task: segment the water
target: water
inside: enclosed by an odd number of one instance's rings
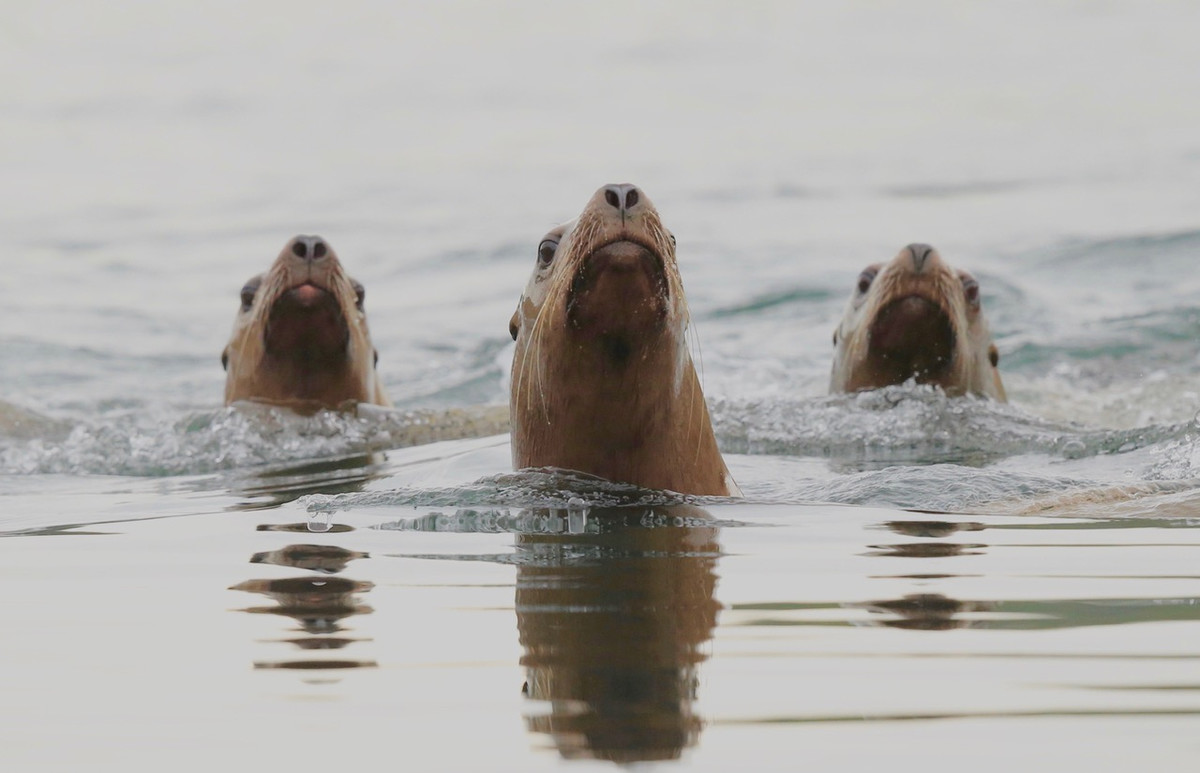
[[[862,767],[1184,769],[1195,756],[1200,374],[1200,192],[1198,9],[1187,3],[865,3],[760,3],[735,11],[680,2],[573,7],[466,3],[399,9],[381,3],[94,7],[14,3],[0,13],[1,221],[9,245],[0,297],[0,555],[5,631],[0,649],[0,759],[19,770],[140,769],[213,764],[531,770],[574,760],[667,760],[683,770],[781,769]],[[506,327],[543,231],[574,215],[599,184],[629,180],[650,193],[676,237],[716,433],[745,499],[693,500],[545,472],[511,474],[503,418],[511,345]],[[399,411],[297,417],[262,408],[222,408],[220,357],[242,287],[295,232],[323,234],[364,286],[383,380]],[[1003,406],[908,385],[852,396],[826,396],[832,332],[859,270],[921,240],[979,277],[1011,403]]]

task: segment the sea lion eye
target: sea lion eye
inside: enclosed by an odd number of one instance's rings
[[[249,311],[253,303],[256,294],[261,284],[261,277],[256,277],[246,283],[241,290],[240,296],[242,307],[242,311]]]
[[[857,286],[857,291],[861,294],[866,293],[877,275],[877,270],[872,268],[868,268],[861,273],[858,279]]]
[[[351,280],[352,286],[356,295],[356,308],[361,311],[364,309],[365,293],[365,288],[361,283],[356,280]]]
[[[539,267],[545,267],[549,265],[554,257],[558,246],[558,242],[548,239],[542,241],[538,247],[538,263]]]
[[[978,305],[979,301],[979,284],[974,278],[963,278],[962,282],[965,297],[968,302],[973,305]]]

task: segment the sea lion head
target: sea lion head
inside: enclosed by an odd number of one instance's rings
[[[675,242],[649,198],[636,185],[606,185],[595,193],[579,217],[548,232],[539,243],[537,263],[510,324],[510,332],[519,346],[560,334],[582,346],[596,348],[619,369],[648,346],[658,346],[663,336],[671,336],[671,346],[682,344],[687,325],[687,308],[675,256]]]
[[[647,195],[633,184],[601,186],[575,220],[550,230],[539,242],[536,264],[508,328],[515,342],[510,407],[515,467],[564,467],[619,481],[689,493],[727,493],[724,465],[712,439],[711,424],[687,346],[688,309],[676,259],[675,240]],[[671,459],[675,453],[692,461]]]
[[[888,264],[872,264],[860,274],[842,320],[834,335],[835,353],[831,378],[831,392],[849,392],[902,383],[910,379],[939,386],[949,395],[975,394],[1005,401],[1005,393],[998,371],[999,353],[992,339],[982,308],[979,283],[970,273],[950,267],[933,247],[925,244],[910,244]]]
[[[285,404],[300,408],[334,408],[348,401],[388,405],[375,371],[378,354],[371,343],[364,308],[365,291],[362,285],[348,276],[333,249],[320,236],[298,236],[290,240],[267,272],[251,278],[241,290],[241,305],[235,318],[232,336],[221,358],[227,373],[225,403],[249,399]]]

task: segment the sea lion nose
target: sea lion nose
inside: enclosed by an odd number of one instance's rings
[[[328,247],[324,240],[318,236],[297,236],[292,240],[291,250],[294,255],[301,258],[309,260],[317,260],[325,257],[328,252]]]
[[[604,187],[604,193],[605,201],[622,214],[633,214],[644,197],[636,185],[629,184],[622,184],[618,185],[608,185]]]
[[[907,249],[911,255],[913,267],[915,272],[920,273],[924,268],[930,257],[935,251],[933,247],[927,244],[917,243],[907,245]]]

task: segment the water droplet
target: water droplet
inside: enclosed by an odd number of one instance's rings
[[[576,497],[572,497],[568,500],[567,515],[567,531],[571,534],[580,534],[585,533],[587,524],[587,519],[590,509],[587,504],[583,499]]]
[[[310,532],[322,533],[330,531],[332,527],[332,513],[312,513],[309,517],[307,527]]]

